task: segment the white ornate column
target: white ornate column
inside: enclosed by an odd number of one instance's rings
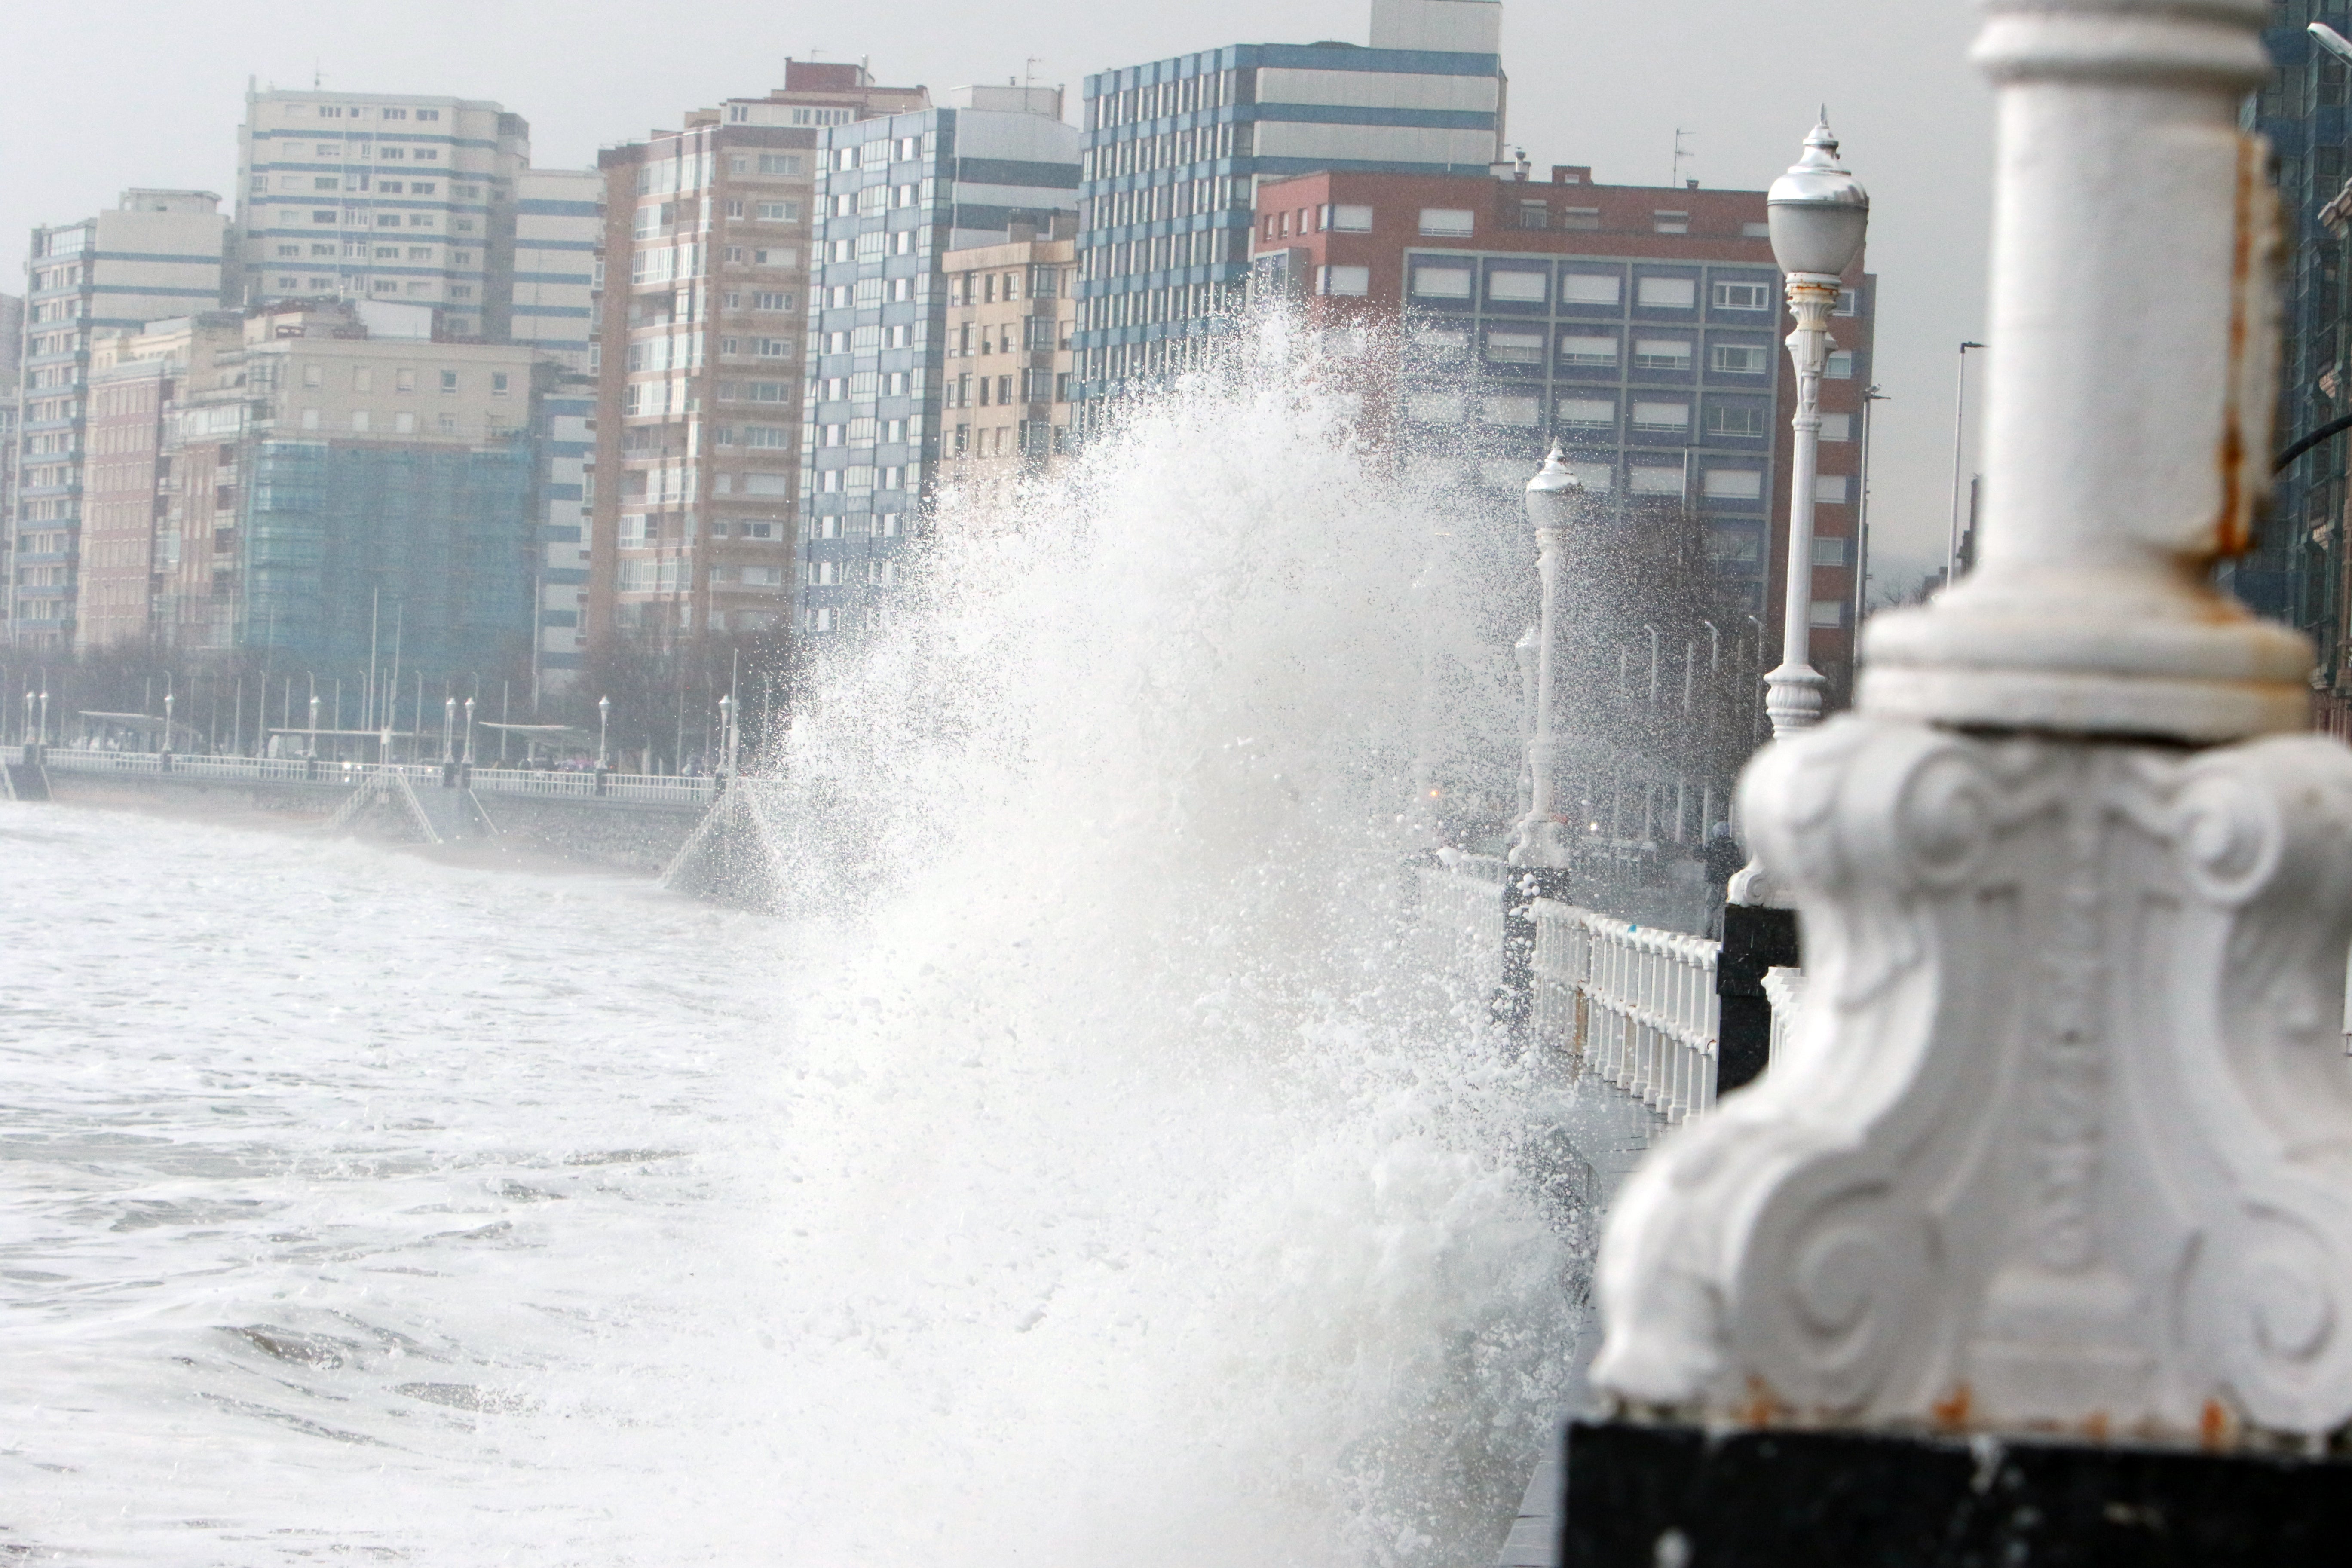
[[[1765,1077],[1659,1149],[1626,1187],[1605,1237],[1598,1280],[1608,1335],[1593,1379],[1631,1412],[1741,1426],[2000,1432],[2231,1445],[2251,1433],[2309,1440],[2352,1422],[2352,1073],[2338,1033],[2352,919],[2352,752],[2305,733],[2309,647],[2212,590],[2210,564],[2250,545],[2271,452],[2279,224],[2260,142],[2237,131],[2239,100],[2263,79],[2263,0],[1998,0],[1976,53],[2000,91],[1986,513],[1978,571],[1927,607],[1871,621],[1858,712],[1772,744],[1742,780],[1741,808],[1762,867],[1802,911],[1809,999],[1794,1035]]]

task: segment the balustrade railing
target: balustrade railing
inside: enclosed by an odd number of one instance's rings
[[[262,758],[113,752],[53,747],[42,752],[43,764],[53,772],[151,776],[166,773],[207,781],[316,784],[354,788],[373,775],[404,779],[415,788],[440,788],[446,775],[443,763],[366,763],[323,759]],[[611,801],[681,807],[706,806],[718,796],[718,781],[710,777],[619,773],[476,767],[467,771],[466,782],[475,793]]]
[[[1510,891],[1510,868],[1498,859],[1447,853],[1417,870],[1421,959],[1474,992],[1496,997],[1496,1016],[1525,1017],[1531,1041],[1637,1100],[1669,1124],[1706,1112],[1716,1104],[1721,1035],[1721,1005],[1717,988],[1719,942],[1617,918],[1550,899],[1534,898],[1526,911],[1534,946],[1526,964],[1524,1008],[1517,1011],[1501,993],[1508,984],[1507,901],[1527,894]],[[1769,980],[1776,1049],[1801,996],[1801,971],[1774,970]]]
[[[1715,983],[1719,944],[1683,933],[1651,929],[1549,900],[1535,901],[1534,1014],[1539,1040],[1562,1049],[1591,1071],[1640,1100],[1671,1123],[1708,1110],[1715,1102],[1719,1009]]]

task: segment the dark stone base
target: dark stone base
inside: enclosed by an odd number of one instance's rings
[[[1785,1432],[1709,1435],[1696,1427],[1574,1423],[1568,1428],[1561,1568],[2290,1568],[2352,1563],[2352,1462],[2114,1447]]]

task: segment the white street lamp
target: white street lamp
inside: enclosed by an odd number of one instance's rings
[[[165,712],[165,721],[162,750],[167,755],[172,752],[173,738],[173,715],[175,704],[175,693],[168,689],[164,700]],[[46,706],[46,692],[43,700]]]
[[[474,763],[474,722],[476,700],[469,696],[464,702],[465,723],[463,761],[469,767]]]
[[[1781,663],[1767,676],[1767,706],[1777,739],[1811,726],[1821,717],[1825,680],[1810,664],[1810,649],[1815,483],[1821,421],[1820,389],[1829,347],[1828,321],[1838,300],[1842,277],[1862,252],[1870,205],[1867,194],[1837,160],[1839,144],[1824,118],[1806,138],[1804,154],[1769,189],[1768,225],[1775,258],[1785,275],[1788,301],[1798,324],[1787,342],[1798,375]]]
[[[607,742],[609,721],[610,700],[608,695],[601,697],[598,704],[600,718],[600,733],[597,768],[601,772],[605,770],[607,763]]]
[[[457,705],[457,701],[453,695],[445,695],[444,755],[443,760],[445,764],[454,761],[454,736]]]
[[[1561,447],[1555,441],[1538,473],[1526,487],[1526,507],[1536,535],[1540,591],[1540,611],[1538,633],[1535,722],[1529,744],[1529,804],[1507,855],[1511,865],[1558,868],[1569,863],[1565,847],[1560,842],[1554,802],[1557,751],[1553,724],[1559,576],[1566,532],[1580,508],[1582,487],[1566,463]]]

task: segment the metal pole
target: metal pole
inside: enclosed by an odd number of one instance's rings
[[[1554,729],[1556,651],[1559,577],[1566,531],[1581,494],[1581,486],[1566,464],[1563,447],[1555,441],[1537,476],[1528,482],[1526,503],[1535,527],[1539,585],[1535,725],[1529,746],[1529,805],[1507,856],[1513,865],[1555,868],[1567,865],[1566,850],[1559,841],[1555,799],[1557,760]]]
[[[1798,377],[1798,400],[1793,420],[1794,437],[1780,665],[1767,676],[1767,709],[1777,739],[1817,723],[1822,708],[1825,679],[1810,664],[1811,608],[1816,479],[1821,418],[1818,397],[1828,351],[1828,320],[1838,296],[1838,279],[1794,273],[1788,275],[1787,295],[1798,325],[1787,341]]]
[[[375,697],[381,589],[377,586],[372,594],[370,651],[362,722],[362,728],[373,728]],[[337,728],[341,726],[340,706],[338,701]]]
[[[1956,395],[1952,497],[1946,584],[1948,587],[1957,579],[1960,536],[1964,464],[1964,425],[1967,355],[1969,350],[1985,348],[1984,343],[1965,340],[1958,347]]]
[[[597,767],[600,772],[604,771],[607,765],[610,700],[608,695],[599,698],[600,731]]]
[[[475,761],[474,738],[474,724],[476,698],[469,696],[465,701],[465,738],[463,761],[470,768]]]

